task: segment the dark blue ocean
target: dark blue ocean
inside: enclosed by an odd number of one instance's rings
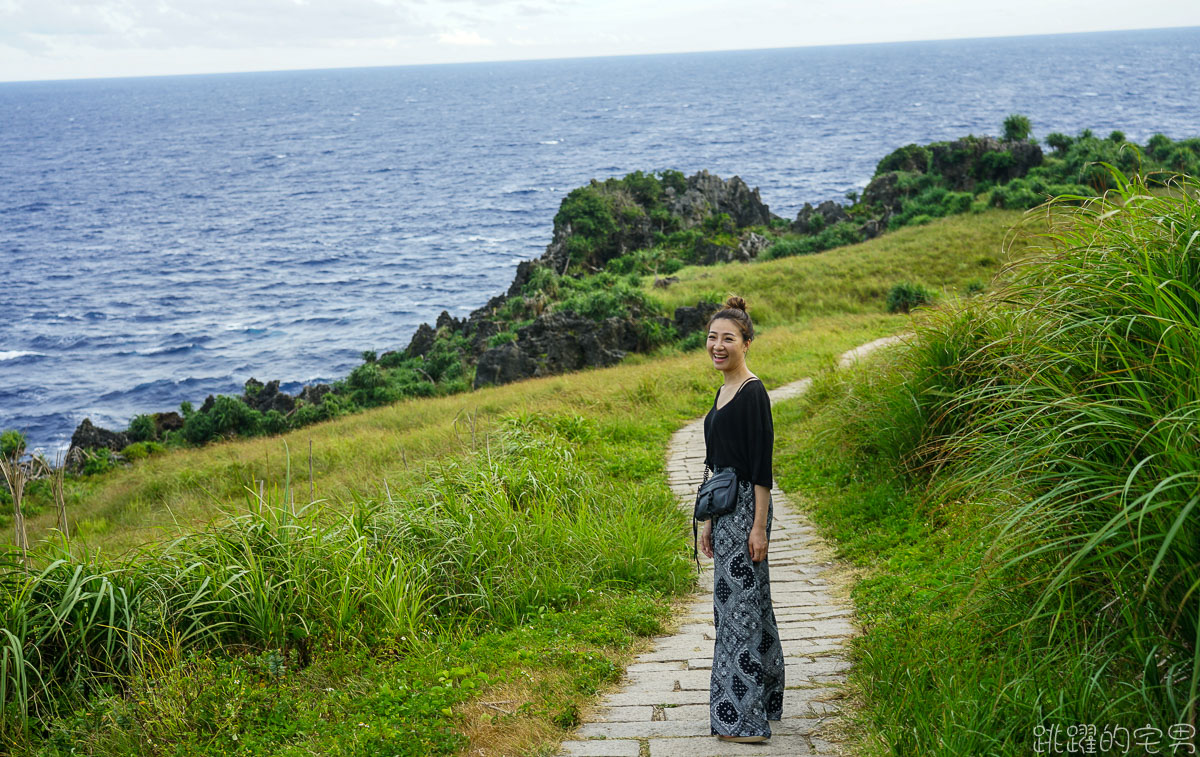
[[[55,450],[86,415],[100,425],[121,429],[135,413],[170,409],[213,393],[236,393],[247,378],[283,379],[287,389],[344,376],[364,351],[403,348],[420,322],[432,322],[443,309],[461,317],[507,288],[518,261],[542,254],[562,195],[591,179],[667,168],[742,176],[778,214],[791,217],[805,201],[837,200],[865,185],[879,159],[898,145],[996,132],[1007,113],[1030,116],[1036,133],[1121,130],[1140,143],[1157,131],[1176,139],[1200,134],[1200,29],[550,61],[0,84],[0,428],[23,428],[32,445]]]

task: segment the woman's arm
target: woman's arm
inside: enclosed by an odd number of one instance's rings
[[[770,489],[760,484],[754,484],[755,510],[755,514],[752,528],[761,529],[765,534],[770,493]]]
[[[769,396],[760,380],[756,394],[758,400],[753,414],[751,447],[754,456],[753,469],[755,511],[754,520],[748,540],[748,546],[751,558],[755,563],[766,558],[768,543],[766,528],[770,494],[770,488],[773,482],[772,469],[773,444],[774,440],[773,423]]]
[[[770,489],[760,484],[754,484],[755,512],[754,520],[748,540],[748,547],[752,561],[757,562],[763,560],[767,556],[768,541],[766,531],[766,522],[769,503]]]

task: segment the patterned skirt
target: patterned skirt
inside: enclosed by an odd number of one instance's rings
[[[755,514],[754,487],[750,481],[739,480],[738,503],[734,512],[714,519],[712,533],[714,556],[714,623],[716,630],[710,690],[711,734],[738,736],[772,735],[768,721],[782,718],[784,685],[784,659],[770,593],[768,557],[758,563],[751,560],[747,542]],[[766,527],[769,542],[773,515],[773,502],[769,502]]]

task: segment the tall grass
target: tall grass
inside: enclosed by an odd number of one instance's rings
[[[307,659],[314,644],[409,649],[440,634],[461,635],[519,624],[528,614],[577,602],[586,592],[614,587],[677,591],[692,579],[678,539],[681,526],[668,491],[626,497],[603,484],[571,451],[571,434],[588,433],[583,419],[513,414],[475,457],[446,464],[410,497],[401,500],[360,498],[345,509],[296,505],[286,489],[248,493],[245,512],[202,532],[115,563],[62,553],[30,573],[11,548],[0,570],[0,700],[3,733],[13,739],[107,685],[121,685],[145,670],[170,668],[192,649],[281,649]]]
[[[1200,667],[1200,428],[1200,185],[1188,178],[1174,179],[1167,194],[1151,194],[1140,177],[1127,177],[1110,167],[1114,188],[1101,198],[1065,197],[1047,204],[1050,222],[1037,251],[1006,272],[1009,281],[993,293],[930,312],[918,320],[915,336],[895,363],[836,392],[826,423],[827,450],[851,447],[860,459],[900,467],[900,493],[881,482],[881,512],[908,498],[933,534],[960,534],[964,543],[941,549],[964,560],[945,567],[948,584],[903,600],[915,614],[932,619],[948,601],[956,604],[953,623],[935,630],[929,620],[897,622],[892,640],[869,642],[865,667],[886,680],[875,715],[895,750],[907,753],[1019,753],[1032,747],[1036,726],[1094,723],[1126,726],[1196,724]],[[892,566],[919,572],[903,549]],[[846,483],[885,478],[856,472]],[[976,554],[969,545],[980,536],[988,540]],[[935,640],[954,652],[939,655]]]
[[[1112,168],[1114,190],[1056,223],[1045,236],[1051,254],[1031,265],[989,308],[956,316],[976,323],[977,347],[953,368],[959,388],[944,408],[962,424],[945,442],[942,457],[968,472],[950,484],[949,491],[993,491],[999,482],[1019,482],[1020,496],[1001,515],[1002,531],[995,558],[1001,566],[1020,566],[1042,588],[1027,620],[1048,623],[1056,632],[1066,614],[1115,627],[1104,643],[1118,644],[1133,676],[1128,696],[1173,721],[1195,723],[1200,652],[1200,549],[1196,528],[1200,486],[1200,445],[1196,445],[1200,408],[1200,205],[1196,181],[1180,178],[1170,196],[1151,195],[1141,177],[1128,178]]]

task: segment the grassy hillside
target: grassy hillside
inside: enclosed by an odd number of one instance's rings
[[[235,441],[143,459],[130,467],[80,482],[68,494],[69,514],[80,543],[118,550],[193,530],[224,508],[241,507],[261,480],[268,489],[286,484],[289,459],[298,497],[307,502],[309,442],[316,498],[340,501],[353,496],[373,497],[421,481],[427,464],[449,455],[461,455],[476,447],[504,413],[526,410],[542,412],[596,412],[613,425],[647,417],[635,401],[641,391],[672,398],[670,406],[649,420],[658,426],[651,458],[660,459],[673,424],[705,412],[714,380],[695,367],[701,354],[668,350],[652,355],[630,355],[621,366],[529,381],[445,397],[416,399],[318,424],[282,436]],[[667,289],[652,287],[653,277],[644,277],[647,293],[668,305],[693,304],[704,294],[722,301],[726,293],[737,292],[748,300],[755,323],[764,327],[756,352],[755,368],[770,386],[805,376],[809,369],[796,361],[814,329],[834,333],[884,315],[887,290],[898,281],[912,280],[951,292],[962,292],[972,281],[985,282],[1000,268],[1006,237],[1014,255],[1024,248],[1024,238],[1011,232],[1021,215],[1014,211],[994,211],[939,220],[926,226],[906,228],[867,242],[818,254],[745,264],[686,267],[676,274],[681,280]],[[47,512],[29,520],[32,539],[54,525],[54,513]],[[811,321],[818,316],[832,319],[820,327]],[[900,329],[903,318],[894,318],[895,324],[881,329]],[[841,320],[845,316],[868,317],[867,321]]]
[[[971,283],[986,286],[1000,267],[1002,246],[1018,257],[1024,250],[1030,235],[1045,224],[1036,212],[1017,230],[1024,215],[1019,211],[996,211],[941,219],[924,226],[903,228],[870,241],[811,255],[794,256],[747,265],[733,263],[710,266],[689,266],[672,275],[681,279],[667,288],[653,287],[653,277],[647,277],[643,286],[649,294],[671,309],[683,305],[693,305],[702,297],[722,303],[727,292],[746,292],[756,325],[790,324],[821,315],[878,313],[891,286],[903,281],[918,283],[953,294],[964,294]]]
[[[805,398],[776,407],[777,449],[783,487],[805,491],[816,520],[863,575],[853,594],[866,633],[854,642],[859,753],[932,755],[1066,753],[1070,739],[1094,738],[1097,753],[1185,753],[1195,741],[1200,695],[1200,543],[1196,539],[1200,473],[1196,421],[1200,405],[1200,183],[1162,194],[1115,174],[1113,195],[1060,216],[1011,287],[922,316],[908,346],[880,355],[851,374],[826,375]]]
[[[69,493],[73,557],[43,545],[37,559],[60,558],[35,577],[9,568],[0,625],[11,631],[0,654],[4,712],[0,732],[14,754],[380,754],[513,753],[554,742],[575,724],[579,707],[614,679],[643,637],[663,631],[674,596],[693,587],[686,517],[670,496],[661,462],[672,431],[707,410],[719,379],[701,352],[672,350],[632,356],[618,366],[448,396],[407,401],[308,427],[281,437],[238,441],[158,456],[86,481]],[[763,324],[750,364],[769,387],[819,372],[841,351],[910,326],[910,318],[885,313],[884,296],[894,277],[955,293],[999,270],[1013,213],[990,212],[949,218],[820,255],[680,271],[681,283],[653,295],[684,300],[701,291],[738,292]],[[136,544],[148,549],[124,559],[104,558]],[[309,507],[308,451],[311,440],[314,504]],[[44,535],[50,515],[36,520]]]

